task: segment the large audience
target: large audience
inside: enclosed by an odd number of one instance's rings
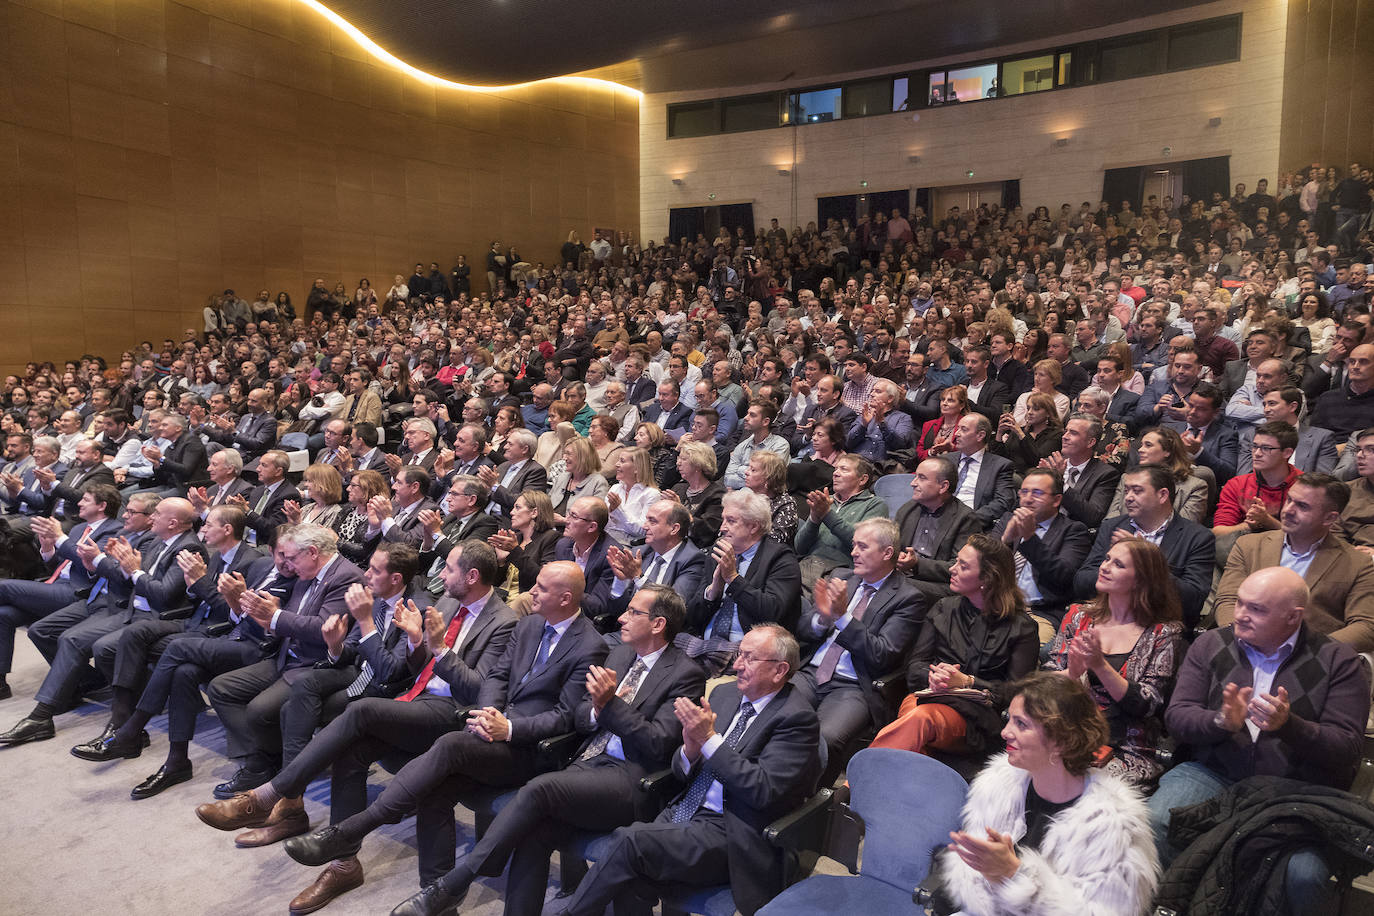
[[[32,704],[0,740],[10,747],[55,738],[66,712],[93,698],[110,706],[104,729],[71,749],[90,762],[166,753],[131,798],[146,799],[193,779],[190,750],[207,696],[238,769],[196,814],[246,847],[282,842],[293,860],[323,868],[290,908],[310,913],[363,883],[364,839],[379,826],[416,816],[420,890],[393,913],[452,913],[477,877],[510,871],[506,913],[540,913],[552,854],[582,833],[614,834],[580,882],[565,864],[560,913],[639,912],[672,887],[729,884],[741,913],[762,910],[797,874],[761,830],[824,787],[842,787],[847,760],[867,745],[932,755],[974,780],[967,807],[925,895],[934,911],[1143,913],[1155,902],[1184,909],[1194,893],[1296,913],[1325,912],[1371,854],[1339,841],[1344,826],[1374,817],[1317,800],[1351,787],[1363,753],[1374,646],[1374,352],[1370,169],[1312,166],[1229,196],[884,214],[791,229],[771,225],[640,246],[628,234],[567,236],[551,269],[493,240],[481,291],[464,256],[354,289],[321,277],[304,296],[215,294],[183,336],[4,379],[0,473],[0,700],[21,626],[50,665]],[[460,858],[453,807],[502,790],[514,795]],[[1255,797],[1309,809],[1289,831],[1265,831]],[[322,774],[331,776],[329,822],[313,826],[302,793]],[[395,774],[370,804],[367,783],[376,762]],[[1209,843],[1218,830],[1257,839],[1223,852]]]

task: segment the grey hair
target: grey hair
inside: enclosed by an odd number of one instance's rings
[[[755,523],[759,529],[761,535],[766,535],[771,531],[772,517],[772,510],[770,502],[767,497],[748,489],[742,489],[729,492],[722,499],[722,509],[737,509],[746,520]]]
[[[338,534],[326,526],[306,523],[296,525],[284,526],[279,530],[278,542],[287,541],[303,549],[314,548],[324,557],[337,553],[338,545]]]

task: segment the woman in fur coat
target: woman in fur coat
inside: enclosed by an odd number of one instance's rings
[[[1139,916],[1149,909],[1160,874],[1146,807],[1140,795],[1115,775],[1092,767],[1097,753],[1108,737],[1106,722],[1082,683],[1045,671],[1023,681],[1011,703],[1009,720],[1002,733],[1008,751],[998,756],[974,779],[963,812],[963,830],[951,834],[952,841],[940,861],[943,888],[957,911],[976,916]]]

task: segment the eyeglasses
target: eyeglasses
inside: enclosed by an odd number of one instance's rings
[[[579,516],[570,512],[566,517],[569,520],[574,520],[590,524],[594,523],[592,519]]]
[[[1031,489],[1023,488],[1018,491],[1020,497],[1032,496],[1038,499],[1051,495],[1049,492],[1041,489]]]
[[[654,616],[651,612],[647,612],[631,608],[627,608],[627,613],[632,616],[642,616],[651,618]]]
[[[739,652],[736,657],[736,663],[752,664],[756,662],[780,662],[785,661],[782,659],[757,656],[749,652]]]
[[[1257,443],[1252,444],[1252,451],[1266,454],[1282,450],[1282,446],[1272,445],[1265,445]]]

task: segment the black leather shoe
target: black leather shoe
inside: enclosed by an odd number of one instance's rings
[[[8,731],[0,735],[0,745],[8,745],[13,746],[31,742],[51,739],[55,737],[55,726],[52,719],[37,719],[27,716]]]
[[[362,844],[344,840],[336,826],[327,826],[312,832],[286,840],[284,846],[287,853],[294,861],[309,866],[323,866],[335,860],[356,856]]]
[[[144,745],[141,740],[128,744],[121,744],[117,739],[113,729],[108,729],[109,733],[93,741],[78,745],[71,749],[72,755],[81,759],[97,762],[103,762],[118,759],[132,759],[141,756]]]
[[[159,768],[157,772],[134,788],[131,792],[131,799],[140,800],[152,797],[177,784],[188,781],[192,778],[192,765],[188,762],[183,765],[169,771],[165,765]]]
[[[457,909],[465,897],[466,891],[456,896],[448,894],[438,882],[427,886],[392,910],[390,916],[450,916],[457,913]]]
[[[216,786],[213,791],[215,799],[226,800],[250,791],[268,782],[274,774],[267,771],[258,771],[243,767],[238,770],[229,780]]]

